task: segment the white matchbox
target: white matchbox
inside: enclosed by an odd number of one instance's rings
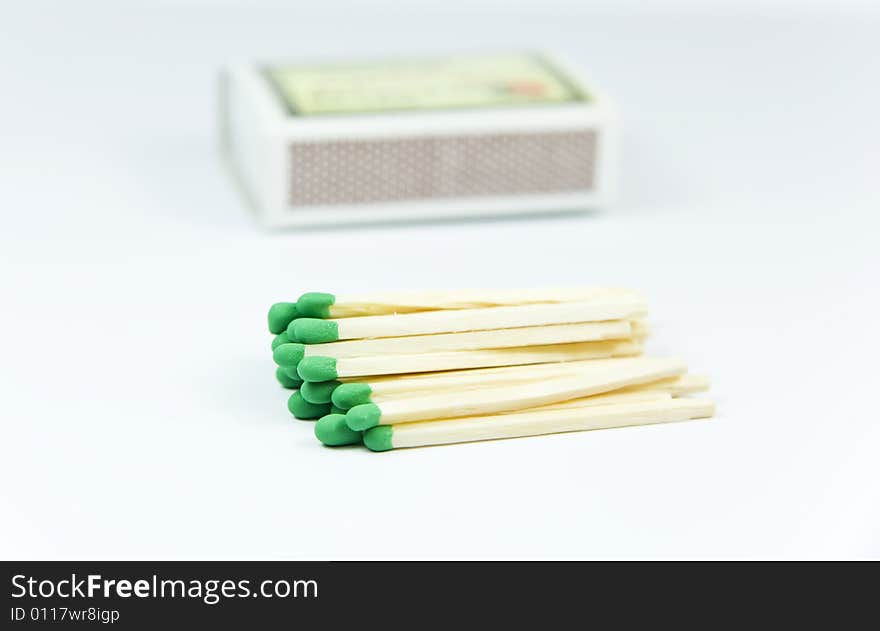
[[[562,212],[598,208],[613,200],[617,167],[618,121],[613,105],[601,90],[549,57],[526,53],[324,63],[252,63],[230,66],[221,80],[221,116],[223,149],[246,198],[266,227],[282,227]]]

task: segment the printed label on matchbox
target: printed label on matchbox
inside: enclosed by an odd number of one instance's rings
[[[341,114],[411,110],[421,110],[564,103],[587,100],[587,95],[550,62],[536,55],[493,55],[343,64],[269,66],[264,70],[290,113],[300,115]]]

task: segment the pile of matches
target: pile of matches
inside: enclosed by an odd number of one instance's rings
[[[352,298],[324,293],[306,293],[296,301],[273,304],[268,317],[278,381],[294,391],[288,400],[289,411],[299,419],[317,419],[315,434],[325,446],[363,444],[373,451],[709,418],[715,412],[712,400],[683,396],[708,389],[708,379],[688,374],[686,364],[676,359],[642,357],[642,347],[647,333],[645,300],[632,290],[612,288],[576,288],[556,290],[507,290],[411,292]]]

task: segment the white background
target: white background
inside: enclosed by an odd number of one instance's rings
[[[860,3],[590,3],[328,2],[307,9],[294,3],[28,2],[0,9],[0,404],[0,558],[757,558],[880,558],[880,415],[877,408],[880,113],[878,17]],[[600,213],[571,217],[275,233],[258,230],[227,177],[216,149],[215,82],[218,69],[230,59],[507,49],[520,47],[559,50],[596,77],[618,102],[625,124],[620,203]],[[269,304],[312,289],[348,293],[393,288],[560,285],[620,284],[642,289],[652,304],[654,354],[677,354],[711,378],[720,413],[711,421],[374,454],[360,449],[327,450],[316,443],[310,423],[291,419],[274,378],[264,315]]]

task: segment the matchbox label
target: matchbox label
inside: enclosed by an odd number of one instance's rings
[[[421,60],[396,60],[367,63],[269,66],[264,71],[290,114],[301,115],[374,113],[391,111],[472,108],[550,104],[586,101],[588,97],[577,85],[547,60],[538,55],[515,55],[462,56]]]

